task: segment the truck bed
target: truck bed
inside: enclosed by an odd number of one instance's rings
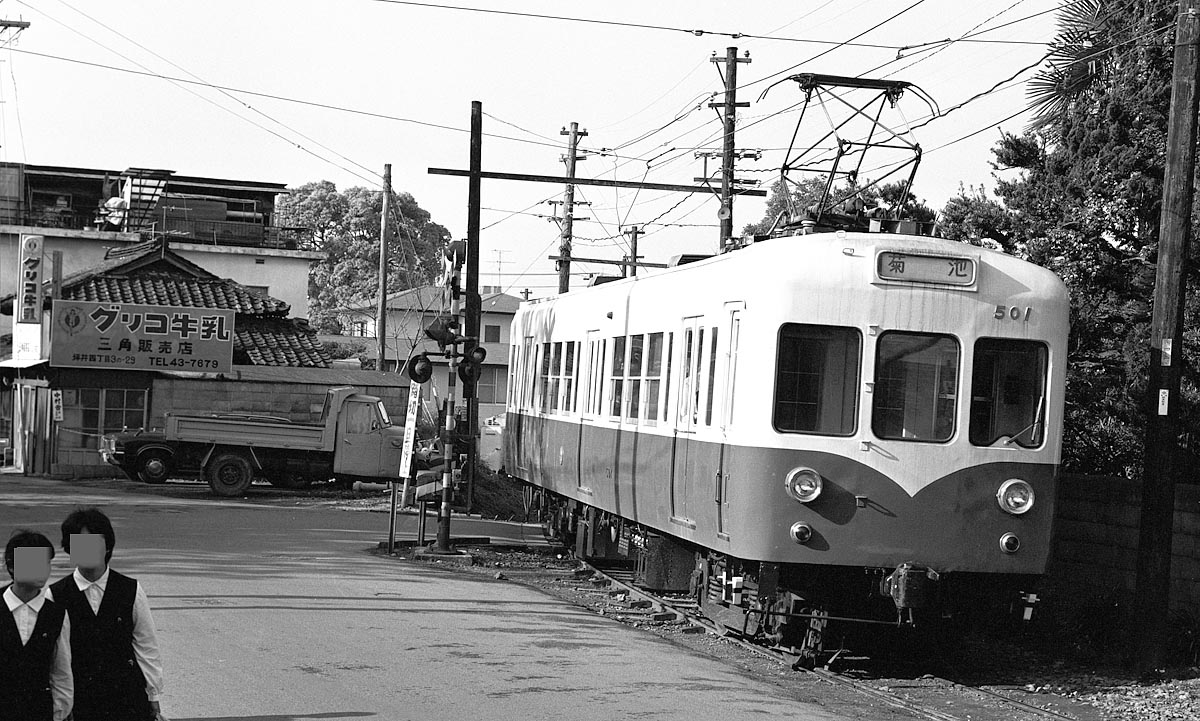
[[[325,439],[325,425],[291,423],[282,419],[248,416],[193,416],[168,414],[166,418],[166,437],[173,441],[238,446],[266,447],[315,451],[332,450],[332,439]]]

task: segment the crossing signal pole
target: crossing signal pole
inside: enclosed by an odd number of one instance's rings
[[[569,291],[570,264],[573,230],[574,183],[576,168],[576,161],[584,159],[577,156],[578,138],[587,136],[587,130],[580,131],[577,122],[572,122],[569,129],[563,128],[559,134],[568,136],[568,152],[564,157],[567,167],[567,182],[564,198],[563,220],[559,256],[563,259],[558,262],[559,283],[558,292],[565,293]]]
[[[736,111],[737,107],[748,107],[749,103],[740,103],[736,102],[737,76],[737,64],[751,62],[750,57],[737,58],[737,47],[728,47],[724,57],[712,56],[711,61],[715,63],[724,63],[725,98],[723,103],[710,103],[709,107],[723,109],[723,120],[724,124],[720,205],[718,216],[720,223],[720,252],[725,252],[731,244],[733,233],[733,214],[732,210],[734,182]]]
[[[1182,323],[1186,295],[1184,269],[1191,227],[1197,132],[1197,88],[1200,83],[1200,0],[1183,0],[1177,22],[1159,242],[1152,319],[1146,431],[1144,454],[1142,502],[1136,578],[1136,616],[1140,629],[1136,636],[1136,667],[1143,672],[1153,672],[1165,667],[1175,486],[1181,467],[1178,448],[1183,327]]]

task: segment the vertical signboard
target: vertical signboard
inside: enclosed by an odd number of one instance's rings
[[[19,360],[40,360],[42,356],[42,292],[44,257],[44,237],[40,235],[21,235],[20,240],[20,251],[17,271],[16,296],[14,300],[13,358]]]

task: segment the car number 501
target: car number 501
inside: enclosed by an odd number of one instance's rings
[[[1016,321],[1023,320],[1027,322],[1031,319],[1032,307],[1026,307],[1022,309],[1016,306],[997,305],[995,308],[994,318],[999,320],[1008,319]]]

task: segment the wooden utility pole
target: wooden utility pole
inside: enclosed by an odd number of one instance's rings
[[[481,168],[482,134],[482,106],[480,101],[473,101],[471,107],[471,126],[469,159],[468,200],[466,289],[467,297],[466,304],[465,335],[468,339],[463,350],[469,355],[481,339],[481,297],[479,292],[480,262]],[[477,389],[479,383],[477,378],[475,383],[465,384],[464,400],[467,411],[467,427],[465,431],[470,439],[465,470],[467,491],[467,508],[469,513],[473,503],[473,488],[475,483],[479,425]]]
[[[1182,321],[1186,294],[1184,268],[1187,256],[1191,224],[1197,136],[1197,87],[1200,83],[1200,63],[1197,58],[1200,35],[1199,0],[1183,0],[1177,22],[1171,104],[1166,145],[1166,160],[1152,321],[1141,517],[1136,578],[1136,618],[1140,628],[1136,637],[1136,667],[1144,673],[1165,668],[1175,481],[1181,468],[1178,450],[1183,325]]]
[[[376,333],[378,349],[377,371],[386,371],[387,326],[386,321],[387,303],[388,233],[389,229],[390,201],[392,192],[391,181],[391,164],[384,164],[383,189],[380,240],[379,251],[379,276]]]
[[[737,75],[737,64],[742,62],[747,63],[751,61],[749,57],[737,58],[737,47],[729,47],[724,58],[714,56],[711,61],[715,63],[725,62],[725,98],[723,103],[709,103],[710,107],[724,109],[723,119],[724,125],[720,206],[718,213],[720,224],[720,248],[723,253],[730,245],[733,234],[733,221],[732,204],[734,180],[735,144],[735,129],[736,107],[748,107],[749,103],[736,103]]]
[[[630,237],[630,255],[629,259],[631,262],[628,268],[630,275],[635,276],[637,275],[638,262],[640,258],[638,254],[638,239],[642,232],[641,228],[635,225],[624,231],[624,234]],[[626,268],[627,267],[623,267],[623,272]]]
[[[575,183],[576,161],[583,158],[577,158],[578,138],[587,136],[586,130],[580,131],[577,122],[571,122],[569,131],[565,128],[561,130],[559,134],[568,136],[568,151],[565,157],[568,181],[565,189],[563,220],[559,255],[564,259],[558,263],[559,279],[558,293],[566,293],[569,289],[571,248],[572,244],[574,192]]]

